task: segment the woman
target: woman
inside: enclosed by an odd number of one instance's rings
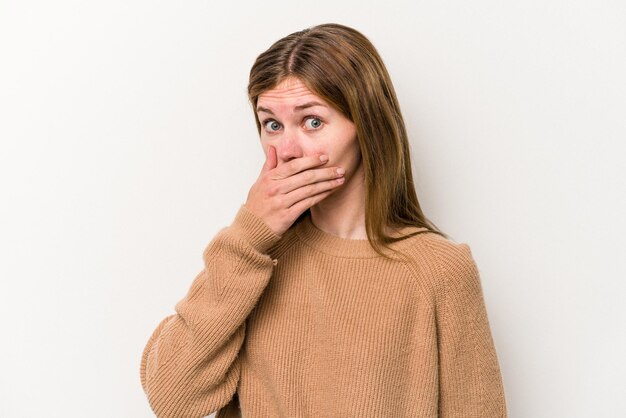
[[[203,417],[218,410],[217,417],[505,417],[507,413],[502,378],[484,302],[478,270],[467,243],[456,244],[424,217],[414,191],[407,135],[394,89],[382,60],[372,44],[357,30],[338,24],[323,24],[288,35],[259,56],[251,69],[248,91],[266,160],[260,174],[230,226],[221,229],[202,253],[205,267],[194,280],[186,296],[175,305],[176,313],[163,319],[152,333],[141,358],[141,382],[153,410],[160,417]]]

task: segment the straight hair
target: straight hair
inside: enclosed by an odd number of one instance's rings
[[[256,111],[257,101],[262,93],[275,87],[287,77],[297,77],[315,94],[321,97],[355,124],[364,169],[365,199],[365,221],[368,240],[373,249],[382,256],[388,258],[383,249],[393,250],[388,245],[417,234],[432,232],[448,239],[423,213],[418,200],[413,179],[408,137],[396,94],[386,67],[375,47],[362,33],[350,27],[336,23],[325,23],[289,34],[274,43],[257,57],[249,73],[248,97],[254,113],[257,129],[260,136],[262,127]],[[403,236],[392,237],[386,234],[385,226],[395,230],[405,227],[427,228],[422,231]],[[311,210],[308,209],[299,216],[294,225],[301,221]]]

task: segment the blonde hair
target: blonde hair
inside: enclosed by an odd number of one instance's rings
[[[382,247],[389,249],[389,244],[416,234],[397,237],[386,235],[385,226],[393,229],[409,226],[428,229],[417,233],[433,232],[447,238],[434,224],[425,217],[418,201],[413,180],[409,144],[404,122],[393,86],[387,70],[375,47],[363,34],[352,28],[336,23],[327,23],[311,27],[288,35],[277,41],[257,57],[250,71],[248,89],[248,95],[253,111],[259,136],[262,128],[256,109],[259,94],[276,86],[287,77],[297,77],[314,93],[322,98],[355,124],[363,164],[366,193],[365,221],[368,239],[373,249],[382,256],[387,257],[382,251]],[[299,222],[308,213],[308,208],[294,223]]]

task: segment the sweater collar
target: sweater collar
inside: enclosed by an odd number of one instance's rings
[[[323,253],[344,258],[370,258],[381,257],[371,246],[368,239],[348,239],[323,231],[312,223],[310,212],[307,213],[295,226],[295,232],[297,237],[305,244]],[[417,229],[414,227],[405,227],[400,229],[402,234],[412,233],[411,229]],[[391,244],[392,248],[400,248],[405,241],[405,239],[396,243]],[[383,249],[383,252],[387,251]]]

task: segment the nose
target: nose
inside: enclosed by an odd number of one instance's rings
[[[276,147],[277,157],[280,162],[287,162],[295,158],[299,158],[303,156],[303,148],[295,132],[286,132],[278,138],[277,142],[273,145]]]

